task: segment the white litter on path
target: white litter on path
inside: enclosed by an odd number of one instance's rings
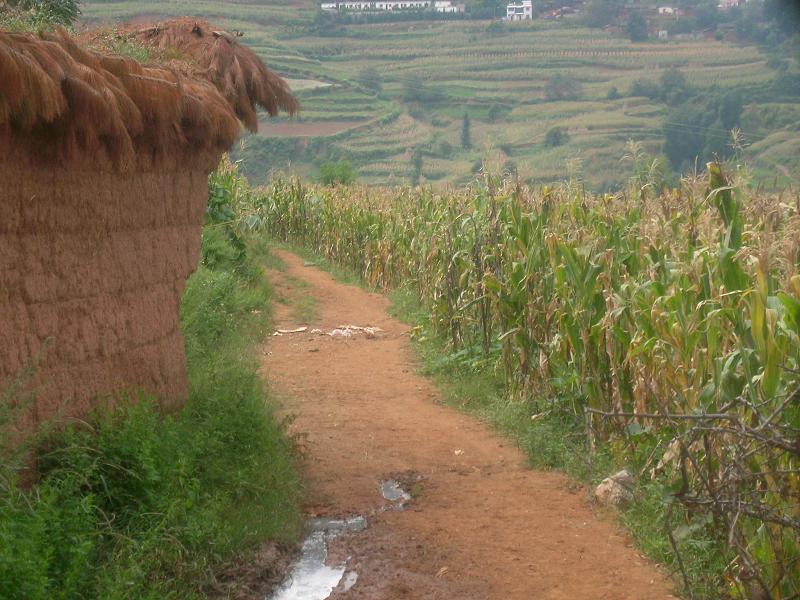
[[[308,330],[308,327],[304,326],[293,329],[278,329],[275,333],[281,334],[285,334],[300,333],[304,332]]]
[[[367,339],[374,339],[378,334],[384,331],[379,327],[348,325],[342,325],[326,333],[320,329],[316,328],[310,331],[311,335],[327,336],[335,338],[350,338],[362,332]],[[278,337],[288,334],[302,333],[308,331],[308,327],[303,326],[293,329],[278,329],[271,335]]]
[[[365,327],[353,325],[341,325],[327,334],[332,337],[339,337],[348,338],[352,337],[358,333],[362,333],[369,339],[376,338],[377,334],[383,332],[382,328],[367,326]]]

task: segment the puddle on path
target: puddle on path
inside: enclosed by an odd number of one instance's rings
[[[354,586],[358,579],[358,573],[355,571],[348,571],[344,576],[342,581],[343,591],[346,592],[350,590]]]
[[[381,482],[380,486],[382,495],[385,499],[393,503],[393,508],[396,510],[402,510],[406,502],[410,501],[412,496],[403,489],[398,481],[394,479],[390,479]]]
[[[357,533],[366,529],[367,523],[364,517],[359,516],[344,520],[321,518],[310,521],[311,532],[303,543],[299,560],[295,563],[289,575],[277,590],[270,596],[270,600],[325,600],[344,578],[344,591],[348,590],[356,583],[358,576],[354,570],[345,574],[346,568],[345,563],[333,567],[326,565],[327,555],[327,541],[343,533]]]

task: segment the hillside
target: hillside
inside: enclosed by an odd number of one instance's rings
[[[669,109],[662,100],[631,95],[635,80],[658,80],[667,69],[679,69],[695,88],[725,90],[744,87],[746,103],[758,90],[767,88],[779,72],[767,66],[768,58],[758,47],[708,39],[694,41],[633,43],[621,34],[579,27],[576,20],[555,23],[543,21],[499,25],[486,21],[423,21],[354,25],[323,23],[314,2],[300,0],[287,5],[275,2],[214,3],[194,0],[177,5],[135,1],[88,3],[83,14],[86,20],[147,19],[186,13],[212,17],[229,28],[242,31],[245,39],[271,67],[290,79],[304,106],[298,119],[290,124],[266,125],[259,136],[246,137],[237,153],[250,177],[262,181],[270,168],[290,169],[303,175],[314,174],[321,163],[345,157],[358,168],[361,180],[371,183],[404,183],[413,179],[415,153],[421,156],[421,181],[459,184],[470,180],[486,157],[495,169],[516,172],[527,182],[546,182],[562,179],[567,169],[579,169],[588,185],[607,189],[625,179],[620,164],[629,139],[637,140],[652,155],[661,151],[665,128],[679,135],[685,125],[665,118]],[[798,168],[800,109],[796,100],[773,103],[761,97],[745,106],[741,127],[749,148],[745,153],[759,177],[789,184]],[[547,143],[546,132],[557,127],[567,131],[566,144]],[[471,149],[462,148],[463,114],[469,114]]]

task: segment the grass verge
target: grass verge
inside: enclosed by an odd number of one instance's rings
[[[0,597],[13,599],[132,598],[203,598],[220,570],[246,558],[267,540],[292,545],[303,529],[299,508],[300,481],[294,469],[293,448],[281,422],[275,417],[256,369],[252,348],[261,340],[268,322],[270,292],[261,274],[264,245],[246,245],[218,228],[205,227],[202,264],[187,284],[181,315],[188,360],[190,395],[187,405],[177,414],[163,416],[153,398],[140,397],[136,403],[92,414],[85,424],[71,425],[34,442],[41,480],[29,490],[19,484],[12,455],[0,460]]]

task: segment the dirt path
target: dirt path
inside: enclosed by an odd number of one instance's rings
[[[311,516],[367,515],[369,526],[365,532],[335,539],[331,553],[359,572],[358,582],[347,592],[335,592],[332,598],[387,599],[420,599],[575,600],[620,599],[641,600],[669,598],[670,583],[658,569],[641,557],[609,520],[596,517],[584,494],[559,474],[528,470],[523,453],[480,421],[437,403],[438,393],[431,383],[418,375],[404,325],[386,316],[387,299],[341,283],[289,252],[277,251],[288,270],[268,273],[278,294],[291,298],[316,297],[319,317],[308,325],[327,331],[344,324],[379,326],[385,332],[373,340],[362,336],[344,339],[302,333],[271,338],[264,355],[263,372],[284,401],[285,411],[296,416],[291,429],[305,438],[304,473],[309,483],[307,510]],[[407,481],[417,494],[403,511],[381,510],[387,503],[380,494],[379,481],[403,474],[415,474]],[[290,307],[275,303],[277,327],[293,328],[303,324],[293,320]]]

